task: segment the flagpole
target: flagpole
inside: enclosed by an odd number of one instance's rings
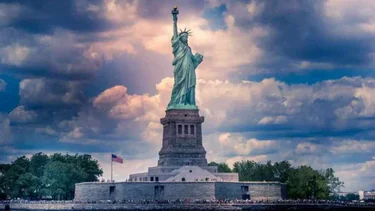
[[[113,164],[112,153],[111,156],[111,182],[113,182],[112,174],[113,170],[113,166],[112,168],[113,165],[112,162]]]

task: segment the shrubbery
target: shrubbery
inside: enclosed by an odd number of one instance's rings
[[[305,166],[293,167],[288,161],[276,162],[272,165],[271,160],[264,164],[247,160],[249,161],[242,161],[234,163],[233,169],[230,169],[228,165],[224,163],[218,163],[212,162],[208,165],[214,166],[218,166],[218,172],[235,172],[239,174],[239,181],[276,181],[288,184],[287,185],[288,197],[292,199],[308,199],[312,198],[317,199],[331,199],[343,186],[343,182],[340,181],[338,177],[335,177],[333,169],[329,168],[324,170],[315,170],[309,166]]]
[[[24,156],[18,158],[10,164],[0,164],[0,196],[3,200],[7,198],[40,199],[46,197],[54,199],[72,199],[74,196],[75,183],[84,182],[97,181],[99,176],[101,176],[103,172],[100,168],[98,162],[92,159],[91,155],[83,154],[85,155],[64,155],[56,153],[49,156],[42,153],[35,154],[29,159]]]

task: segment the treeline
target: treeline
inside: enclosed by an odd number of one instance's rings
[[[332,199],[335,197],[335,193],[339,192],[344,183],[340,181],[338,177],[335,176],[332,167],[324,170],[316,170],[308,166],[293,167],[288,161],[276,162],[272,164],[270,160],[264,164],[252,161],[241,161],[235,163],[232,170],[226,163],[218,163],[212,162],[208,164],[211,166],[218,166],[218,172],[235,172],[239,174],[239,181],[276,181],[288,184],[287,185],[288,198],[295,199]]]
[[[57,153],[49,156],[42,153],[35,154],[29,159],[24,156],[18,158],[10,164],[0,164],[0,199],[6,199],[8,198],[13,199],[17,198],[30,199],[40,199],[47,198],[51,199],[68,200],[74,198],[74,193],[75,183],[83,182],[98,181],[98,177],[102,175],[103,172],[97,161],[92,159],[91,155],[86,154],[82,155],[64,155]]]
[[[333,200],[346,201],[351,201],[358,200],[356,201],[360,200],[359,194],[351,193],[349,193],[345,195],[337,195],[333,196]]]

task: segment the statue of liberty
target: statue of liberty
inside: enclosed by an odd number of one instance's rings
[[[168,105],[167,110],[174,109],[199,109],[195,104],[195,95],[196,77],[195,70],[200,63],[202,62],[203,58],[202,54],[197,53],[193,56],[191,49],[188,44],[188,36],[191,36],[191,32],[185,28],[183,32],[181,29],[179,34],[177,31],[177,19],[178,11],[176,6],[172,11],[173,21],[173,30],[172,43],[174,58],[172,65],[174,66],[174,84],[172,92],[171,99]]]

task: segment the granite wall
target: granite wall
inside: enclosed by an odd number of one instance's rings
[[[238,182],[239,180],[239,178],[238,173],[213,173],[213,175],[219,177],[225,181],[230,182]]]
[[[215,193],[216,199],[246,199],[246,195],[248,195],[249,199],[254,200],[277,200],[286,198],[285,193],[282,191],[286,184],[281,184],[277,182],[220,182],[216,182],[215,187]]]
[[[184,199],[199,199],[203,200],[226,199],[244,199],[244,197],[248,197],[253,200],[259,200],[263,199],[276,200],[286,198],[285,191],[285,184],[281,184],[276,182],[121,182],[119,183],[82,183],[76,184],[75,193],[75,200],[84,202],[88,201],[111,200],[142,200],[165,199],[169,200]]]
[[[114,204],[110,203],[104,204],[86,204],[64,203],[51,204],[37,203],[28,203],[24,204],[18,203],[11,203],[10,206],[11,210],[25,211],[29,210],[42,211],[52,211],[50,210],[61,211],[76,210],[80,211],[91,210],[128,210],[132,211],[137,210],[189,210],[193,211],[200,210],[223,210],[227,211],[248,210],[256,211],[277,210],[281,210],[285,211],[290,210],[300,211],[309,210],[320,210],[325,211],[332,210],[353,211],[351,210],[371,211],[375,210],[375,206],[367,204],[345,204],[347,205],[329,203],[323,204],[308,204],[304,203],[278,204],[222,204],[216,203],[212,204],[208,203],[202,204],[191,203],[181,204],[139,204],[135,203],[129,204]],[[0,204],[0,210],[5,210],[5,204]]]
[[[80,201],[91,201],[106,200],[110,200],[111,198],[109,192],[110,186],[116,186],[120,184],[118,183],[102,183],[88,182],[86,183],[79,183],[75,185],[75,200]]]
[[[185,182],[187,183],[179,182],[175,182],[173,183],[169,183],[165,184],[165,190],[164,199],[174,200],[181,199],[188,199],[195,200],[193,199],[208,200],[214,200],[215,198],[215,183],[213,182]]]

